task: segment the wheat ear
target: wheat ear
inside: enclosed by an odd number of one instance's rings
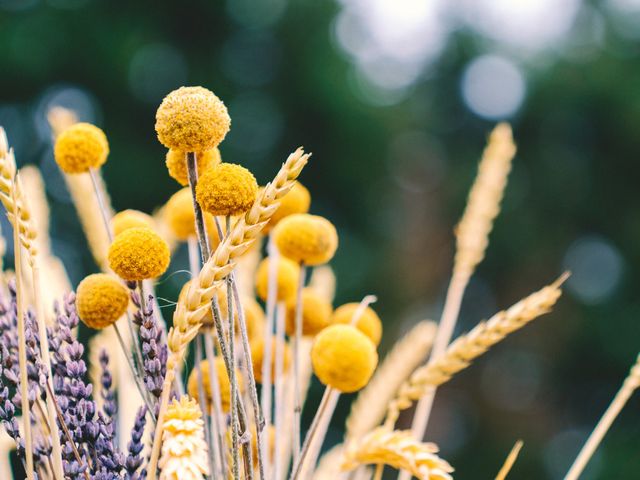
[[[182,302],[178,302],[173,319],[173,325],[168,334],[169,356],[167,362],[167,373],[165,377],[151,459],[149,463],[148,476],[149,480],[155,480],[161,441],[163,419],[176,369],[183,360],[188,345],[197,334],[202,324],[202,320],[218,287],[235,266],[237,258],[248,249],[259,236],[262,229],[279,206],[279,201],[291,188],[309,159],[310,154],[306,154],[301,147],[287,158],[272,182],[261,191],[249,212],[234,225],[229,234],[218,246],[215,251],[203,266],[199,274],[191,283],[187,294]]]
[[[496,314],[487,321],[479,324],[467,334],[456,339],[443,354],[431,360],[424,366],[416,370],[411,376],[400,388],[396,397],[389,405],[385,424],[387,428],[391,429],[399,415],[400,411],[410,407],[414,401],[422,397],[432,389],[446,382],[454,375],[469,366],[473,360],[486,352],[489,348],[498,343],[511,333],[523,327],[536,318],[549,312],[561,294],[560,286],[569,274],[564,274],[555,282],[530,295],[509,308]]]
[[[511,470],[514,464],[518,457],[519,453],[522,448],[524,444],[522,440],[518,440],[512,448],[503,465],[497,475],[495,480],[505,480],[507,476]]]
[[[451,340],[457,320],[465,289],[474,270],[484,257],[493,223],[499,212],[508,176],[516,150],[510,126],[505,123],[499,123],[491,133],[481,159],[475,181],[470,191],[464,213],[455,231],[456,239],[456,251],[452,276],[447,292],[446,299],[430,358],[436,358],[442,354]],[[417,438],[423,438],[436,390],[431,390],[419,402],[413,417],[412,430]]]
[[[564,480],[577,480],[614,421],[636,389],[640,388],[640,354],[637,359],[616,395],[591,434],[567,474]]]
[[[386,465],[396,469],[405,471],[421,480],[452,480],[450,473],[454,470],[449,463],[437,456],[438,448],[433,444],[416,441],[410,431],[389,431],[382,426],[371,432],[359,441],[351,443],[345,450],[341,467],[343,471],[352,470],[360,466],[369,464]]]
[[[28,264],[31,268],[39,336],[39,346],[50,391],[53,392],[52,373],[48,339],[42,297],[40,293],[40,282],[38,258],[38,252],[36,246],[37,232],[33,224],[32,217],[19,179],[14,155],[12,150],[8,148],[8,141],[4,131],[0,126],[0,200],[6,208],[9,219],[14,229],[14,247],[16,259],[16,273],[17,291],[21,281],[21,246],[26,251]],[[51,395],[46,395],[47,412],[51,429],[52,461],[56,474],[62,477],[63,473],[62,462],[62,452],[57,424],[55,420],[56,416],[55,398]],[[30,429],[28,400],[25,394],[28,388],[26,375],[22,378],[23,386],[22,397],[26,429]],[[18,313],[19,335],[23,336],[24,288],[20,294]],[[32,446],[27,444],[27,451]],[[27,443],[31,440],[27,435]],[[21,366],[23,359],[21,354]]]
[[[387,355],[366,387],[360,391],[356,400],[352,403],[351,411],[346,423],[345,443],[356,440],[372,430],[380,424],[384,418],[388,405],[401,385],[426,358],[432,345],[436,330],[436,324],[431,321],[422,321],[415,325],[393,348]]]

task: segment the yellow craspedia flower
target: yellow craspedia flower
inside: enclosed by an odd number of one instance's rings
[[[376,346],[380,343],[382,335],[382,321],[375,311],[371,307],[367,306],[355,324],[356,327],[369,338]],[[347,303],[337,308],[333,313],[331,320],[331,324],[351,324],[354,315],[358,309],[359,303]]]
[[[139,227],[154,228],[154,220],[150,215],[136,210],[129,209],[116,213],[111,220],[111,226],[115,237],[127,229]]]
[[[199,178],[196,190],[197,200],[203,210],[217,216],[236,215],[243,214],[251,208],[256,198],[258,187],[255,177],[249,170],[239,165],[228,163],[222,163],[207,171]]]
[[[280,199],[280,204],[263,230],[266,233],[272,228],[281,220],[289,215],[301,213],[307,213],[310,207],[311,197],[308,189],[299,182],[295,182],[291,190]]]
[[[323,217],[307,214],[293,214],[282,219],[275,227],[272,234],[275,242],[281,254],[297,262],[301,262],[310,265],[318,265],[328,262],[334,255],[338,245],[338,238],[336,230],[332,223]]]
[[[137,227],[126,230],[115,238],[108,251],[108,260],[110,268],[123,279],[129,281],[138,281],[157,277],[163,274],[169,266],[170,260],[170,253],[168,245],[159,235],[149,228]]]
[[[219,145],[229,131],[231,121],[224,103],[212,92],[202,87],[182,87],[166,95],[157,111],[155,127],[159,141],[168,148],[174,149],[185,152],[202,152],[213,148]]]
[[[110,326],[126,313],[129,302],[129,293],[126,287],[116,278],[107,274],[93,274],[84,278],[78,286],[76,296],[76,305],[79,317],[88,327],[98,330]]]
[[[254,376],[257,383],[262,383],[262,367],[265,360],[265,341],[264,337],[256,337],[251,343],[251,355],[253,364]],[[276,337],[271,337],[271,376],[272,382],[275,377],[275,370]],[[283,368],[283,372],[287,372],[291,359],[291,355],[290,348],[287,342],[284,342]]]
[[[181,241],[185,241],[197,235],[195,221],[195,214],[193,204],[192,194],[189,187],[186,187],[173,194],[167,203],[164,210],[164,217],[170,229],[177,239]],[[209,213],[203,212],[210,248],[212,250],[216,248],[219,243],[219,239],[214,219]]]
[[[186,152],[172,149],[169,149],[166,156],[166,165],[170,176],[183,186],[189,186],[188,173],[186,159]],[[214,147],[212,149],[196,153],[196,160],[197,172],[199,176],[221,162],[221,157],[218,148]]]
[[[223,358],[216,357],[214,361],[215,370],[217,377],[220,390],[221,404],[224,412],[228,412],[230,408],[231,392],[230,381]],[[202,375],[202,384],[206,399],[207,409],[210,409],[212,405],[212,392],[210,380],[210,365],[208,360],[203,360],[200,364],[200,368]],[[198,369],[194,368],[190,373],[187,386],[187,391],[190,396],[199,401]],[[236,378],[240,393],[244,393],[244,385],[240,371],[236,367]]]
[[[299,279],[300,271],[299,265],[292,261],[286,258],[280,257],[277,266],[277,300],[282,301],[286,301],[295,295]],[[256,290],[258,295],[262,300],[266,301],[268,294],[269,272],[269,258],[265,258],[259,265],[256,274]]]
[[[317,291],[308,287],[303,289],[302,294],[302,334],[311,336],[315,335],[330,324],[332,313],[333,313],[331,304],[322,297]],[[296,298],[292,297],[287,304],[286,329],[287,335],[291,336],[295,335]]]
[[[65,173],[74,174],[87,172],[91,168],[98,168],[105,163],[109,152],[109,147],[107,139],[104,133],[100,128],[88,123],[76,123],[62,132],[57,139],[54,148],[54,153],[55,161]]]
[[[321,331],[315,338],[311,352],[311,359],[314,372],[321,382],[344,393],[354,392],[364,387],[369,381],[378,363],[378,357],[375,346],[372,341],[355,327],[348,325],[332,325]]]

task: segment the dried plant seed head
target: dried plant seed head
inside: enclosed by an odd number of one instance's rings
[[[352,325],[339,325],[328,326],[315,337],[311,352],[313,371],[322,383],[345,393],[355,392],[366,386],[374,372],[378,362],[378,357],[374,343],[365,335]]]
[[[151,216],[138,210],[129,209],[116,213],[111,220],[111,225],[114,235],[117,236],[124,231],[131,228],[142,227],[154,229],[155,223]]]
[[[310,207],[311,197],[308,189],[299,182],[295,182],[292,188],[281,200],[279,206],[272,216],[270,220],[263,230],[266,233],[272,229],[280,220],[290,215],[303,213],[307,213]]]
[[[280,257],[277,262],[277,301],[287,301],[295,296],[299,279],[300,271],[299,265],[292,261],[286,258]],[[258,295],[262,300],[266,301],[268,294],[268,288],[270,272],[270,266],[269,268],[270,258],[265,258],[259,265],[256,274],[256,290]]]
[[[214,93],[203,87],[182,87],[168,94],[163,100],[156,113],[155,129],[159,140],[165,147],[186,152],[201,152],[212,149],[220,144],[230,129],[231,120],[224,104]]]
[[[109,248],[108,255],[109,266],[121,278],[128,281],[138,281],[157,277],[163,274],[169,266],[170,260],[170,253],[168,245],[159,235],[149,228],[137,227],[126,230],[117,236]]]
[[[197,235],[192,195],[191,191],[189,187],[185,187],[171,196],[164,209],[164,218],[171,231],[178,240],[185,241]],[[215,249],[219,243],[219,239],[214,218],[209,214],[203,211],[210,248]]]
[[[255,177],[249,170],[239,165],[227,163],[223,163],[205,172],[199,178],[196,189],[197,200],[203,210],[215,216],[240,215],[245,213],[252,207],[257,195],[258,187]]]
[[[166,165],[170,176],[183,186],[189,186],[188,173],[186,159],[186,152],[170,148],[166,155]],[[217,165],[222,161],[218,147],[213,148],[202,152],[196,152],[196,166],[198,175],[201,176],[203,173]]]
[[[274,229],[272,234],[275,242],[281,254],[295,261],[314,266],[326,263],[332,259],[338,246],[338,239],[337,232],[333,224],[323,217],[307,214],[293,214],[282,219]]]
[[[314,336],[330,324],[333,311],[331,304],[314,289],[308,287],[303,289],[302,294],[302,334],[306,336]],[[287,335],[291,336],[295,335],[296,296],[290,298],[287,304],[286,329]]]
[[[231,391],[230,380],[225,365],[224,360],[217,356],[214,361],[215,370],[220,391],[221,405],[224,412],[229,412],[230,407]],[[200,362],[200,370],[202,377],[202,384],[206,400],[207,409],[210,410],[212,405],[213,392],[210,381],[210,364],[208,360],[204,360]],[[190,396],[199,401],[199,389],[198,368],[194,367],[188,378],[187,391]],[[236,368],[236,377],[240,393],[244,393],[245,387],[240,371]]]
[[[109,151],[109,147],[107,139],[103,131],[99,128],[91,124],[85,123],[77,123],[63,131],[61,135],[57,138],[54,149],[55,160],[63,172],[70,174],[75,174],[87,172],[91,168],[97,169],[106,162]]]
[[[77,287],[76,304],[78,315],[84,324],[93,329],[100,330],[113,324],[126,313],[129,302],[129,292],[122,282],[111,275],[102,273],[89,275],[83,279]]]
[[[378,315],[371,307],[367,306],[362,313],[354,325],[363,333],[368,336],[377,347],[381,341],[382,333],[382,322]],[[331,324],[351,324],[354,316],[359,307],[359,303],[348,303],[337,308],[333,313]]]
[[[265,360],[265,356],[264,351],[266,343],[264,337],[257,337],[252,340],[251,345],[251,355],[253,362],[254,376],[257,383],[262,383],[262,367]],[[275,364],[277,341],[275,337],[271,337],[271,378],[275,378]],[[289,368],[291,357],[290,347],[287,342],[284,342],[283,368],[283,372],[287,372]]]

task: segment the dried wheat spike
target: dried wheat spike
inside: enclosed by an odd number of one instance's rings
[[[430,389],[438,386],[446,382],[454,375],[469,366],[472,361],[484,353],[492,346],[504,339],[507,335],[521,328],[534,319],[549,312],[561,294],[560,286],[569,274],[564,274],[555,282],[530,295],[514,305],[507,310],[499,312],[486,322],[482,322],[465,335],[461,336],[452,343],[442,355],[430,361],[424,366],[416,370],[411,376],[400,388],[396,397],[389,405],[386,423],[387,428],[393,426],[399,415],[400,411],[410,407],[414,401],[418,400]]]
[[[350,414],[346,422],[346,443],[358,439],[378,426],[384,418],[389,403],[394,397],[396,391],[418,366],[424,362],[432,345],[437,327],[433,321],[422,321],[415,325],[393,348],[387,355],[369,383],[359,394],[356,400],[352,405]]]
[[[452,480],[453,476],[449,475],[453,470],[450,464],[435,454],[439,451],[437,446],[431,443],[424,443],[415,440],[410,431],[390,431],[383,427],[380,427],[370,433],[360,441],[351,443],[345,451],[341,468],[345,471],[352,470],[362,465],[370,464],[387,465],[399,470],[404,470],[421,480]]]
[[[488,237],[494,221],[500,210],[500,205],[516,148],[513,142],[511,128],[507,123],[501,123],[491,132],[488,143],[483,153],[476,179],[469,194],[466,208],[462,218],[456,229],[457,246],[454,264],[454,275],[459,274],[469,277],[483,258],[488,244]]]

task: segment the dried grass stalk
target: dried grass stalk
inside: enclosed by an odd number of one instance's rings
[[[433,343],[437,325],[431,321],[422,321],[417,324],[399,340],[387,355],[368,384],[358,395],[351,407],[351,412],[346,422],[346,443],[358,439],[378,426],[384,418],[389,403],[393,400],[395,393],[416,368],[425,360]]]
[[[335,480],[339,479],[341,475],[340,468],[340,462],[343,457],[344,451],[344,444],[338,444],[330,449],[321,457],[317,467],[313,473],[312,480]]]
[[[564,480],[577,480],[614,421],[631,396],[640,386],[640,355],[638,355],[635,363],[632,367],[622,386],[603,415],[580,452],[566,476]]]
[[[506,459],[502,467],[496,476],[496,480],[505,480],[508,474],[511,470],[514,464],[518,457],[519,453],[522,448],[524,444],[522,440],[518,440],[513,447]]]
[[[424,366],[416,370],[411,376],[400,388],[396,397],[389,405],[386,423],[386,427],[392,427],[397,419],[401,410],[408,408],[417,400],[434,388],[446,382],[454,375],[469,366],[472,361],[484,353],[492,346],[504,339],[509,334],[523,327],[531,321],[540,316],[549,312],[561,294],[560,286],[569,274],[564,274],[555,282],[530,295],[514,305],[507,310],[499,312],[486,322],[482,322],[473,329],[469,333],[458,338],[448,347],[445,353],[431,360]]]
[[[332,303],[335,297],[336,283],[336,278],[332,268],[328,265],[323,265],[314,268],[308,286],[312,288],[327,301]]]
[[[386,465],[399,470],[403,470],[422,480],[453,480],[450,474],[453,470],[450,464],[437,455],[438,449],[435,444],[416,441],[410,431],[390,431],[382,427],[371,432],[360,441],[352,443],[346,448],[341,466],[342,470],[352,470],[360,466],[369,464]]]

